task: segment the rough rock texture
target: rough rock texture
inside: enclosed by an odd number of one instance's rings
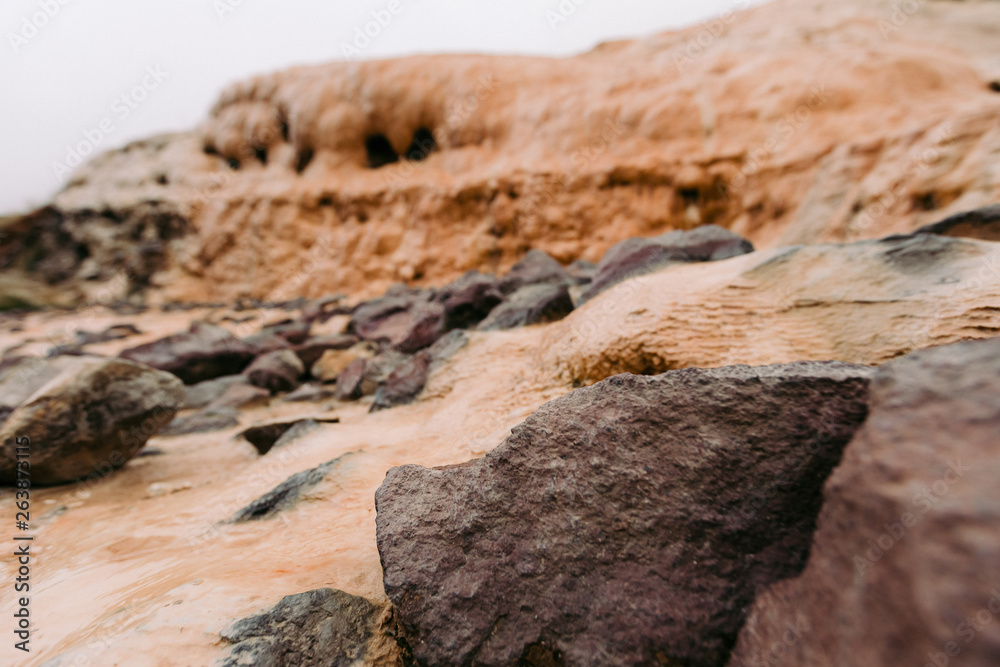
[[[478,328],[483,331],[507,329],[534,324],[552,322],[563,318],[573,310],[574,306],[566,284],[538,284],[523,287],[514,292],[501,304],[494,309],[485,320],[481,322]]]
[[[186,384],[193,384],[209,379],[241,372],[251,362],[256,352],[251,346],[240,340],[223,328],[202,322],[194,322],[188,331],[124,350],[120,357],[173,373]]]
[[[361,305],[354,311],[351,322],[351,330],[363,339],[385,345],[405,353],[411,353],[431,344],[445,332],[445,309],[441,304],[427,301],[425,294],[416,293],[403,295],[389,295]]]
[[[244,372],[251,384],[268,390],[273,394],[290,391],[298,387],[305,372],[305,367],[296,353],[290,350],[277,350],[257,357]]]
[[[608,288],[629,278],[650,273],[673,263],[711,261],[725,259],[754,251],[752,244],[730,231],[715,225],[707,225],[688,231],[675,231],[651,238],[632,238],[615,245],[602,258],[587,289],[580,297],[580,303],[585,302]]]
[[[374,412],[400,405],[411,403],[425,386],[430,368],[431,358],[429,352],[420,352],[397,366],[377,389],[371,411]],[[345,382],[345,393],[351,384]]]
[[[172,419],[183,399],[183,387],[176,377],[141,365],[125,361],[75,357],[71,363],[64,362],[59,373],[39,388],[11,413],[0,430],[0,481],[6,484],[15,481],[16,439],[26,435],[30,440],[30,475],[32,484],[59,484],[81,479],[91,475],[104,475],[128,462],[153,434]]]
[[[990,241],[1000,241],[1000,204],[993,205],[956,214],[938,222],[920,228],[917,233],[930,233],[948,236],[980,239]]]
[[[549,664],[597,665],[684,664],[692,667],[723,664],[758,587],[797,574],[804,565],[821,499],[820,486],[866,414],[870,368],[836,362],[805,362],[785,365],[677,371],[654,377],[620,375],[546,404],[482,459],[444,470],[407,466],[392,469],[376,494],[378,544],[384,571],[384,584],[414,658],[435,665],[510,665],[534,652],[551,656]]]
[[[301,67],[240,82],[222,94],[206,121],[194,131],[155,137],[97,157],[79,171],[38,222],[9,240],[8,265],[35,266],[35,274],[54,280],[92,275],[100,280],[78,282],[82,290],[102,289],[102,279],[121,266],[133,285],[148,285],[164,298],[221,301],[245,295],[280,299],[342,292],[375,295],[399,279],[441,285],[472,269],[500,274],[535,247],[566,263],[579,258],[594,261],[620,240],[715,222],[766,248],[798,243],[848,240],[908,232],[948,214],[997,202],[1000,98],[987,84],[1000,78],[995,42],[1000,41],[1000,7],[994,2],[924,2],[907,14],[892,0],[851,0],[834,5],[818,0],[778,0],[702,26],[602,45],[588,53],[562,59],[449,55]],[[373,170],[366,144],[374,137],[403,155],[419,134],[433,135],[436,148],[421,161],[403,160]],[[145,240],[142,253],[129,236],[136,232]]]
[[[221,633],[222,640],[234,645],[229,655],[222,663],[222,667],[238,667],[242,665],[253,665],[259,667],[353,667],[366,664],[394,665],[398,659],[397,652],[379,631],[385,609],[362,597],[351,595],[339,590],[324,588],[287,596],[270,610],[236,622]]]
[[[880,367],[872,385],[871,415],[847,448],[843,460],[828,481],[809,564],[799,577],[779,583],[758,598],[744,627],[731,667],[748,667],[762,664],[795,666],[1000,665],[1000,484],[1000,337],[920,351]]]
[[[782,361],[835,359],[863,363],[881,363],[918,348],[1000,334],[1000,244],[924,234],[848,244],[824,244],[763,251],[712,263],[676,265],[617,284],[545,331],[540,342],[541,366],[557,366],[567,381],[588,384],[620,372],[651,374],[688,366],[709,367],[741,363],[761,364]]]

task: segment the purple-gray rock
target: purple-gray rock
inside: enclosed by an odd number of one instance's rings
[[[777,667],[862,665],[866,667],[1000,665],[1000,410],[1000,337],[922,350],[882,365],[872,383],[870,416],[846,449],[843,459],[828,481],[808,564],[800,576],[777,583],[759,595],[742,630],[730,666],[737,667],[773,666]]]
[[[559,262],[543,251],[535,249],[528,252],[499,282],[498,287],[505,296],[527,286],[542,284],[567,285],[573,284],[574,280]]]
[[[398,365],[378,388],[370,411],[373,412],[413,402],[426,384],[430,366],[430,355],[425,351],[415,355]]]
[[[956,214],[938,222],[919,228],[915,233],[933,234],[945,236],[970,238],[991,241],[1000,241],[1000,203]]]
[[[327,350],[341,350],[348,349],[358,342],[358,338],[350,334],[322,334],[311,337],[299,345],[295,346],[294,350],[307,369],[311,368]]]
[[[445,308],[439,303],[427,301],[427,295],[421,293],[409,293],[386,296],[360,305],[353,313],[350,328],[355,333],[362,339],[372,341],[404,353],[412,353],[433,343],[445,332]]]
[[[483,331],[509,329],[534,324],[552,322],[563,318],[573,310],[573,302],[566,284],[540,284],[523,287],[512,294],[502,303],[494,309],[487,318],[480,323],[478,329]]]
[[[688,231],[677,230],[652,238],[629,238],[617,244],[607,251],[599,264],[591,282],[580,298],[581,304],[614,285],[633,277],[650,273],[674,263],[715,261],[753,252],[752,244],[731,231],[716,225],[705,225]]]
[[[305,373],[305,368],[299,357],[292,350],[278,350],[257,357],[244,372],[251,384],[266,389],[274,394],[293,390],[301,384],[301,379]]]
[[[351,362],[340,373],[337,377],[336,383],[335,396],[339,401],[350,401],[358,399],[363,395],[363,383],[365,379],[366,368],[368,363],[366,359],[360,358]]]
[[[469,271],[436,293],[434,300],[444,306],[446,329],[469,328],[481,321],[503,300],[504,295],[499,289],[496,277],[473,271]]]
[[[866,414],[870,368],[837,362],[803,362],[771,366],[680,370],[653,377],[619,375],[545,404],[487,456],[460,466],[432,470],[410,465],[391,469],[376,494],[377,538],[387,591],[403,635],[417,661],[430,665],[474,665],[553,664],[607,666],[661,664],[702,667],[724,665],[755,592],[769,583],[796,575],[804,565],[820,505],[822,484]]]
[[[212,378],[240,373],[252,360],[255,354],[254,348],[222,328],[202,322],[191,323],[189,331],[169,336],[156,341],[124,350],[119,357],[172,373],[178,377],[186,384],[193,384]]]

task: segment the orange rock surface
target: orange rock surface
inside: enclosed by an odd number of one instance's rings
[[[913,229],[952,212],[992,203],[1000,196],[1000,96],[988,84],[1000,76],[1000,5],[994,2],[845,2],[779,0],[682,31],[602,45],[588,53],[566,59],[448,55],[304,67],[257,77],[226,89],[203,125],[195,131],[150,139],[101,156],[80,170],[54,203],[64,211],[122,211],[152,200],[190,220],[189,232],[171,243],[168,261],[152,279],[151,299],[224,300],[240,296],[279,299],[341,291],[360,295],[377,293],[396,280],[439,285],[467,269],[506,270],[530,248],[541,248],[563,261],[595,259],[620,239],[713,222],[730,228],[765,248],[799,243],[870,238]],[[411,152],[415,158],[372,169],[368,161]]]

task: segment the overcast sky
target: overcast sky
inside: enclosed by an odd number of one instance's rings
[[[327,62],[344,58],[345,45],[354,49],[358,30],[378,17],[383,25],[368,28],[376,35],[355,57],[380,58],[423,52],[471,52],[564,55],[580,52],[608,39],[640,36],[697,23],[722,12],[750,5],[749,0],[701,0],[684,2],[656,0],[195,0],[154,2],[130,0],[3,0],[0,9],[0,95],[0,214],[44,204],[69,178],[53,165],[65,162],[68,149],[87,138],[101,137],[97,153],[150,134],[192,128],[202,119],[224,85],[247,76],[299,64]]]

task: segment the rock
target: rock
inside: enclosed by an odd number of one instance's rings
[[[298,437],[320,423],[338,423],[340,418],[332,418],[298,419],[290,421],[275,422],[253,426],[239,434],[255,447],[260,455],[266,454],[281,442],[284,436],[288,434]],[[297,432],[292,430],[299,426]],[[283,442],[289,442],[291,438]]]
[[[180,407],[184,409],[197,409],[205,407],[223,395],[230,386],[237,385],[247,385],[249,381],[244,374],[224,376],[200,382],[196,384],[185,386],[183,403]]]
[[[1000,639],[996,622],[1000,616],[1000,430],[1000,338],[925,349],[879,367],[872,384],[871,415],[845,450],[843,460],[826,483],[823,505],[808,564],[799,577],[779,582],[757,598],[741,634],[730,666],[863,665],[873,667],[904,665],[1000,665]]]
[[[566,267],[566,271],[575,282],[579,285],[584,285],[590,283],[596,274],[597,270],[597,264],[584,260],[576,260]]]
[[[328,473],[352,454],[348,453],[311,469],[294,474],[269,492],[240,510],[230,519],[228,523],[236,523],[269,518],[279,512],[289,509],[295,505],[302,493],[319,484]]]
[[[358,359],[368,359],[375,355],[375,346],[369,342],[364,342],[345,350],[326,350],[311,368],[311,375],[322,382],[330,382],[335,381],[341,372],[351,363]]]
[[[379,343],[404,353],[411,353],[431,344],[445,332],[445,308],[441,304],[427,301],[424,295],[407,294],[383,297],[363,304],[354,311],[350,327],[352,331],[363,339]]]
[[[652,374],[689,366],[712,367],[744,363],[756,365],[799,360],[835,359],[876,365],[923,347],[998,335],[1000,325],[1000,269],[1000,244],[922,234],[898,239],[765,250],[717,263],[682,264],[611,288],[607,297],[589,302],[556,325],[547,327],[540,343],[541,367],[554,369],[568,383],[590,384],[620,372]]]
[[[194,322],[188,332],[177,334],[123,351],[119,357],[172,373],[177,376],[186,384],[193,384],[209,379],[240,373],[254,358],[254,349],[222,328],[201,322]]]
[[[308,301],[301,310],[301,315],[303,320],[311,323],[317,323],[321,324],[337,315],[346,314],[350,314],[350,309],[340,304],[346,297],[346,295],[331,295]]]
[[[404,354],[394,350],[387,350],[365,361],[364,376],[362,382],[362,395],[373,395],[377,389],[397,368],[410,359],[411,355]]]
[[[306,368],[311,368],[327,350],[344,350],[352,347],[358,342],[358,338],[350,334],[324,334],[311,337],[296,347],[294,349]]]
[[[560,263],[543,251],[535,249],[528,252],[499,282],[498,287],[505,296],[527,286],[544,284],[551,285],[568,285],[574,283],[573,279]]]
[[[110,326],[100,332],[77,331],[74,335],[75,343],[81,346],[119,340],[142,333],[137,327],[131,324],[125,323]]]
[[[449,330],[459,328],[470,328],[484,319],[503,299],[505,295],[499,290],[497,278],[475,271],[469,271],[448,285],[440,289],[434,296],[434,300],[445,307],[445,328]]]
[[[448,360],[468,345],[469,339],[469,335],[465,331],[459,330],[454,330],[442,337],[426,350],[427,355],[430,361],[432,369]]]
[[[263,667],[352,667],[375,664],[398,664],[398,650],[380,629],[386,610],[362,597],[351,595],[339,590],[324,588],[285,597],[269,611],[235,622],[220,633],[223,641],[234,645],[229,654],[221,663],[222,667],[238,667],[242,665],[255,665]]]
[[[568,286],[564,284],[541,284],[523,287],[509,296],[505,301],[494,309],[486,319],[481,322],[478,328],[483,331],[507,329],[534,324],[552,322],[563,318],[573,310],[573,302],[570,296]]]
[[[717,225],[705,225],[688,231],[674,231],[652,238],[632,238],[621,242],[610,249],[602,259],[588,288],[580,298],[581,305],[612,286],[630,278],[650,273],[674,263],[713,261],[753,252],[753,245],[741,237]]]
[[[964,212],[948,217],[938,222],[920,228],[914,233],[934,234],[953,237],[961,237],[992,241],[1000,241],[1000,203],[982,208]]]
[[[15,482],[15,438],[30,437],[30,472],[32,484],[60,484],[80,479],[93,474],[106,474],[129,461],[155,432],[172,419],[183,398],[183,387],[175,377],[132,362],[115,359],[72,357],[59,360],[58,373],[35,391],[11,412],[0,430],[0,479],[4,484]]]
[[[222,393],[206,406],[205,410],[209,412],[214,411],[224,411],[241,408],[257,403],[266,403],[272,394],[269,390],[246,383],[247,384],[233,384],[227,387]]]
[[[283,321],[262,327],[260,334],[272,334],[282,338],[292,345],[299,345],[303,343],[308,339],[310,334],[311,324],[308,320],[297,320],[287,319]]]
[[[358,399],[363,395],[364,391],[363,382],[364,384],[366,369],[368,364],[367,360],[360,358],[353,361],[346,366],[337,377],[336,384],[335,397],[341,401],[350,401]]]
[[[292,350],[279,350],[258,356],[244,372],[250,383],[256,386],[267,389],[273,394],[290,391],[298,387],[305,372],[305,368],[297,355]]]
[[[373,412],[413,402],[426,383],[430,365],[430,355],[425,351],[415,355],[395,368],[382,384],[378,386],[370,411]]]
[[[218,408],[207,408],[192,414],[179,416],[174,419],[162,429],[160,434],[164,436],[178,436],[219,431],[239,426],[238,414],[235,408],[227,407],[220,407]]]
[[[316,402],[331,398],[335,396],[335,389],[325,385],[316,383],[306,383],[282,398],[287,402]]]
[[[39,389],[68,369],[77,367],[78,361],[64,357],[46,358],[28,356],[24,357],[5,358],[0,373],[0,424],[4,421],[13,411]]]
[[[288,340],[271,332],[261,332],[248,336],[243,340],[253,352],[255,357],[275,351],[289,349],[291,345]]]
[[[509,665],[533,655],[532,664],[600,665],[681,664],[693,667],[724,664],[755,593],[762,586],[797,574],[804,565],[821,499],[821,485],[866,414],[870,368],[837,362],[803,362],[783,365],[680,370],[653,377],[620,375],[546,403],[487,456],[460,466],[432,470],[410,465],[391,469],[376,494],[377,538],[386,590],[415,659],[424,664]]]

